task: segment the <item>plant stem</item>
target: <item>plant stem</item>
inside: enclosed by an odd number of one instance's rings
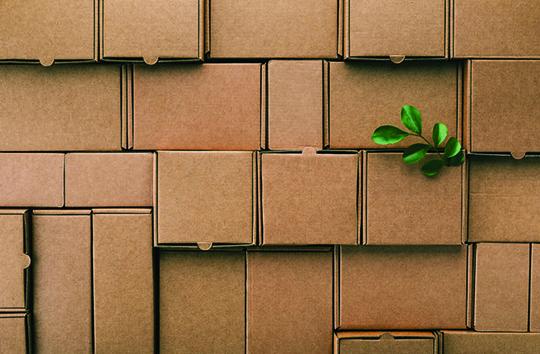
[[[437,154],[439,158],[440,159],[444,161],[444,160],[441,154],[435,146],[423,136],[420,134],[413,134],[413,135],[418,137],[422,139],[429,145],[434,149]]]

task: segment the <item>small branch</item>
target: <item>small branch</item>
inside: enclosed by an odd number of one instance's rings
[[[444,160],[441,154],[435,146],[423,136],[420,134],[411,134],[422,139],[429,145],[434,149],[437,154],[439,158],[440,159],[444,161]]]

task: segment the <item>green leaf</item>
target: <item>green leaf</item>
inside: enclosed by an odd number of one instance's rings
[[[450,166],[458,166],[464,163],[465,159],[465,155],[463,150],[462,149],[459,153],[452,157],[451,158],[447,158],[447,165]]]
[[[461,144],[456,138],[452,137],[448,140],[444,151],[444,155],[446,158],[450,158],[457,155],[461,150]]]
[[[422,134],[422,125],[421,114],[419,110],[415,107],[410,105],[404,105],[401,110],[401,121],[403,125],[411,131],[416,134]]]
[[[421,168],[421,170],[424,175],[428,177],[433,177],[437,176],[444,164],[443,160],[437,159],[426,162]]]
[[[436,123],[433,128],[433,132],[432,137],[435,147],[439,147],[445,140],[447,137],[448,133],[448,129],[446,125],[442,123]]]
[[[385,125],[377,128],[374,132],[371,138],[376,143],[382,145],[394,144],[399,142],[408,136],[410,134],[394,126],[389,125]]]
[[[404,163],[409,164],[413,164],[418,162],[424,158],[431,146],[426,144],[413,144],[406,149],[403,154],[403,159]]]

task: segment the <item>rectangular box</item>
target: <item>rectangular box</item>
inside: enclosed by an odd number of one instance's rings
[[[540,244],[531,244],[531,250],[530,291],[530,297],[529,330],[533,332],[540,332]]]
[[[382,354],[386,353],[403,354],[438,354],[437,339],[435,334],[431,332],[374,332],[349,331],[345,332],[336,332],[334,339],[334,354]]]
[[[10,313],[8,314],[0,314],[0,352],[5,354],[20,353],[32,353],[31,338],[30,333],[31,335],[29,315],[22,313]]]
[[[510,353],[533,354],[537,353],[540,346],[540,333],[486,333],[470,331],[442,331],[440,335],[441,341],[441,349],[444,354],[475,354]]]

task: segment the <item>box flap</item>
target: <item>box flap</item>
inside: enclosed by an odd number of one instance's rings
[[[369,332],[364,334],[361,332],[356,332],[353,334],[347,331],[345,336],[341,336],[339,342],[339,346],[337,354],[341,353],[346,354],[383,354],[387,353],[406,354],[437,354],[434,334],[429,332],[410,332],[406,333],[396,332]]]
[[[475,354],[512,353],[533,354],[537,353],[540,346],[540,333],[485,333],[469,331],[442,331],[443,343],[442,352],[445,354]]]

